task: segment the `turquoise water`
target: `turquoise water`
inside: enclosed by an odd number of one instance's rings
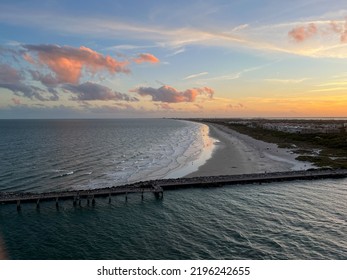
[[[156,200],[152,194],[146,194],[143,202],[139,194],[130,195],[126,203],[124,196],[114,197],[110,205],[107,199],[97,199],[95,207],[88,206],[84,200],[81,206],[73,207],[72,201],[64,201],[57,212],[54,202],[41,203],[40,210],[35,209],[35,204],[24,204],[20,213],[16,212],[15,205],[1,205],[0,210],[0,220],[1,230],[9,257],[13,259],[347,259],[347,179],[281,183],[273,183],[265,185],[235,186],[212,189],[191,189],[165,192],[163,200]]]

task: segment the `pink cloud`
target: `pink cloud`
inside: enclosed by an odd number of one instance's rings
[[[288,36],[295,40],[297,42],[302,42],[311,37],[317,34],[318,29],[316,25],[313,23],[311,23],[306,26],[301,26],[294,28],[290,31],[288,32]]]
[[[288,32],[288,36],[295,40],[297,42],[302,42],[310,38],[319,33],[320,35],[324,36],[334,34],[338,34],[340,37],[340,42],[343,43],[347,43],[347,18],[344,24],[340,22],[332,21],[328,24],[322,25],[318,28],[317,24],[312,23],[305,25],[299,26],[295,28]]]
[[[132,90],[132,91],[137,93],[142,96],[151,96],[153,101],[157,101],[170,103],[189,102],[194,102],[199,95],[207,96],[208,98],[212,98],[214,93],[213,89],[207,87],[199,88],[188,89],[184,91],[179,91],[174,88],[170,86],[165,85],[157,89],[150,87],[140,87],[136,89]]]
[[[68,46],[48,45],[24,45],[23,47],[28,51],[23,55],[24,59],[31,63],[46,65],[55,75],[56,80],[60,83],[66,83],[77,84],[81,77],[83,69],[95,73],[104,70],[108,71],[110,74],[121,73],[128,73],[131,71],[127,68],[128,62],[126,61],[118,61],[112,57],[103,55],[86,47],[81,46],[80,48],[76,48]],[[32,54],[36,54],[35,58]]]
[[[153,55],[148,53],[143,53],[145,54],[139,54],[138,57],[133,59],[134,61],[135,62],[140,64],[141,63],[147,62],[155,64],[153,63],[158,63],[161,61],[158,58]]]

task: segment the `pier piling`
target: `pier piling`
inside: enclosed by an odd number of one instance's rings
[[[21,204],[20,200],[17,200],[17,211],[20,211],[21,209]]]
[[[158,191],[154,193],[155,197],[158,199],[163,199],[163,192],[162,191]]]
[[[109,205],[111,202],[111,193],[109,193],[108,200]]]
[[[94,206],[96,202],[93,194],[92,199],[92,205]]]

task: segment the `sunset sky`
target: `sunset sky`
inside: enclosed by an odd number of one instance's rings
[[[133,1],[129,0],[71,1],[25,1],[1,0],[0,8],[0,118],[117,118],[140,117],[347,117],[347,1],[333,0],[272,0],[260,1],[252,0],[198,1]]]

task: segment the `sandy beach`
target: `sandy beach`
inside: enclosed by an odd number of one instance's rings
[[[210,137],[214,138],[216,147],[210,159],[196,171],[186,176],[187,177],[225,175],[252,173],[272,172],[283,171],[302,170],[315,167],[311,163],[294,160],[297,155],[292,153],[290,149],[278,148],[277,144],[268,143],[252,138],[247,135],[241,134],[226,127],[221,125],[213,124],[208,123]]]

